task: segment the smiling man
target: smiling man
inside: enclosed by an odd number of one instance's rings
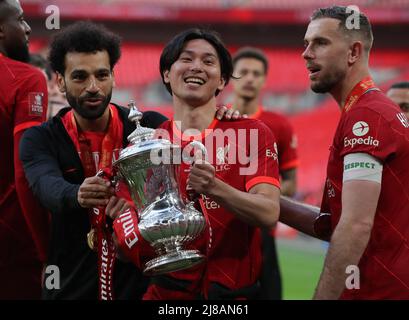
[[[31,30],[24,18],[24,14],[19,2],[15,0],[0,0],[0,162],[0,245],[0,299],[40,299],[41,288],[40,284],[42,264],[46,259],[48,234],[47,229],[48,215],[35,199],[29,189],[19,157],[18,149],[20,140],[25,130],[44,121],[47,111],[47,88],[44,76],[40,71],[27,64],[29,58],[28,41]]]
[[[201,141],[206,147],[209,156],[208,161],[197,160],[193,165],[183,162],[180,169],[182,177],[179,188],[186,195],[190,188],[200,195],[201,210],[208,216],[212,232],[207,231],[191,245],[207,256],[206,263],[189,269],[153,278],[144,299],[199,299],[205,297],[212,299],[257,299],[260,293],[261,248],[259,227],[273,227],[278,219],[279,211],[279,185],[277,155],[274,150],[274,139],[272,133],[261,121],[253,119],[243,119],[232,122],[215,119],[216,110],[216,96],[227,85],[232,73],[232,65],[231,56],[217,35],[209,31],[197,29],[190,29],[179,34],[167,44],[162,53],[160,61],[160,69],[163,82],[172,96],[174,109],[174,119],[161,125],[162,132],[167,132],[166,136],[184,148],[193,140]],[[115,222],[118,240],[124,254],[134,261],[137,253],[127,246],[120,227]],[[242,155],[246,155],[247,162],[239,162]]]
[[[407,244],[409,237],[409,189],[407,164],[409,160],[409,122],[400,109],[377,88],[370,76],[368,64],[373,38],[370,22],[364,14],[359,14],[359,29],[350,29],[347,22],[351,15],[346,7],[335,6],[316,10],[313,14],[304,38],[305,50],[302,55],[310,72],[311,89],[317,93],[330,93],[337,102],[342,113],[330,150],[323,201],[320,210],[309,207],[284,199],[281,203],[282,221],[312,235],[323,236],[322,218],[317,219],[319,212],[332,214],[329,228],[332,234],[323,270],[315,294],[315,299],[407,299],[409,295],[409,248]]]

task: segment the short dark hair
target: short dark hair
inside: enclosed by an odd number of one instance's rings
[[[30,54],[30,56],[29,63],[34,66],[45,71],[46,74],[49,81],[52,79],[52,72],[53,72],[48,61],[42,55],[38,54]]]
[[[102,25],[96,24],[89,21],[79,21],[65,28],[54,37],[50,45],[49,61],[53,70],[63,75],[65,71],[65,57],[68,52],[92,53],[98,51],[107,51],[109,55],[111,71],[121,56],[121,51],[120,47],[121,41],[120,37],[111,32]]]
[[[347,28],[347,21],[350,16],[356,11],[352,8],[349,8],[345,6],[330,6],[332,7],[320,8],[314,11],[310,19],[311,21],[323,18],[331,18],[339,20],[340,22],[339,26],[344,33],[348,35],[352,35],[360,37],[364,44],[364,48],[368,54],[372,46],[373,41],[373,37],[372,28],[369,20],[367,16],[361,12],[359,12],[359,28]]]
[[[392,84],[393,85],[389,88],[392,89],[409,89],[409,81],[401,81],[403,82],[399,82]]]
[[[232,59],[230,53],[224,45],[218,34],[214,31],[196,28],[192,28],[182,32],[177,35],[167,44],[162,52],[160,59],[160,72],[162,80],[170,94],[173,94],[169,83],[165,83],[163,74],[165,71],[169,71],[174,62],[178,59],[186,43],[189,41],[197,39],[202,39],[207,41],[215,48],[220,62],[221,70],[221,75],[227,85],[232,75],[233,71]],[[217,89],[215,95],[218,95],[219,91]]]
[[[251,47],[243,47],[236,52],[233,57],[233,66],[235,66],[237,62],[241,59],[246,58],[250,58],[255,59],[261,62],[262,62],[264,69],[265,74],[267,74],[268,68],[269,67],[268,60],[264,52],[261,50],[257,48]]]

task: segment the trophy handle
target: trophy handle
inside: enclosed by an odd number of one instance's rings
[[[185,163],[193,163],[194,161],[194,154],[192,157],[190,153],[192,149],[195,150],[196,151],[197,149],[202,152],[202,159],[204,158],[205,161],[208,161],[208,154],[207,150],[203,144],[201,142],[197,141],[192,141],[183,149],[182,154],[182,158]],[[197,193],[188,185],[187,184],[186,193],[189,201],[185,204],[190,208],[194,207],[194,204],[200,196],[201,195]],[[189,147],[193,148],[191,149]]]
[[[187,163],[193,163],[194,159],[194,155],[192,156],[189,154],[192,149],[196,150],[199,149],[202,153],[203,157],[205,161],[208,161],[208,153],[206,148],[201,142],[197,141],[192,141],[183,149],[182,154],[182,159]],[[190,150],[186,151],[187,147],[188,149]],[[189,147],[193,148],[191,149]]]
[[[97,172],[96,176],[99,177],[100,177],[110,182],[112,187],[116,190],[114,191],[118,191],[119,184],[120,180],[120,177],[117,173],[116,175],[116,171],[113,171],[111,172],[107,170],[101,169]]]

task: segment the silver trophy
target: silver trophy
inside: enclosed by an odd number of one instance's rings
[[[188,155],[182,155],[180,146],[172,144],[170,140],[155,138],[155,130],[141,126],[139,122],[142,116],[132,100],[129,104],[130,109],[129,120],[136,122],[136,129],[128,136],[129,146],[121,151],[118,160],[114,162],[113,166],[117,173],[117,177],[125,182],[130,192],[133,201],[138,211],[139,219],[138,227],[141,235],[154,249],[157,255],[155,258],[146,262],[143,272],[148,275],[157,275],[189,268],[202,262],[205,257],[197,250],[187,250],[183,248],[185,244],[193,240],[202,233],[206,225],[206,221],[202,213],[194,208],[194,202],[187,199],[182,199],[182,193],[180,189],[180,165],[182,157],[188,157]],[[192,147],[199,148],[206,157],[206,148],[199,142],[194,141]]]

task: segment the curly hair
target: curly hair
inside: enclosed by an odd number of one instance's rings
[[[54,37],[50,45],[50,50],[48,59],[53,70],[63,75],[65,72],[65,57],[68,52],[72,52],[89,53],[106,50],[109,55],[111,71],[121,56],[121,48],[120,50],[121,41],[120,37],[108,30],[102,25],[96,24],[89,21],[79,21],[65,28]]]
[[[232,76],[233,70],[232,59],[230,54],[226,47],[225,47],[218,34],[214,31],[196,28],[192,28],[182,32],[175,36],[165,47],[162,52],[160,59],[160,72],[162,80],[166,87],[168,92],[172,95],[172,90],[169,84],[164,82],[164,72],[169,70],[173,64],[179,57],[188,41],[199,39],[203,39],[210,43],[215,49],[220,60],[221,74],[226,86]],[[217,96],[219,92],[217,89],[215,95]]]

